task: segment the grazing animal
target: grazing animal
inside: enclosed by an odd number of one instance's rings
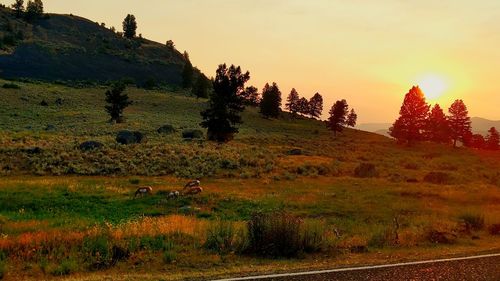
[[[167,198],[170,199],[175,199],[179,197],[180,195],[179,191],[174,191],[170,192]]]
[[[200,185],[200,181],[201,180],[197,179],[196,180],[188,182],[184,187],[184,190],[193,188],[201,186]]]
[[[135,193],[134,198],[140,195],[141,197],[147,195],[152,195],[153,190],[152,187],[148,186],[144,186],[146,187],[139,187]]]
[[[203,188],[199,186],[195,187],[193,187],[188,189],[185,193],[187,195],[195,195],[201,193],[203,190]]]

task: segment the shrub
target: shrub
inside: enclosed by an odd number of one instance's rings
[[[412,170],[417,170],[419,169],[419,165],[415,163],[406,163],[404,166],[405,169]]]
[[[3,86],[4,89],[20,89],[21,87],[19,85],[12,83],[5,83]]]
[[[104,269],[109,267],[113,264],[112,253],[110,238],[104,235],[97,235],[99,236],[86,237],[83,242],[83,246],[82,253],[84,257],[90,268],[95,270]]]
[[[442,172],[430,172],[424,177],[424,181],[430,183],[434,184],[438,184],[442,185],[445,184],[449,184],[451,181],[452,180],[450,175],[446,173]]]
[[[77,271],[78,267],[78,263],[73,259],[69,258],[64,260],[56,267],[50,272],[52,275],[59,276],[68,275]]]
[[[303,247],[300,230],[301,230],[302,220],[294,216],[283,212],[274,212],[270,213],[254,213],[248,223],[248,252],[262,256],[279,257],[296,257]]]
[[[134,178],[130,179],[129,178],[129,183],[132,184],[136,185],[140,183],[140,179]]]
[[[164,263],[169,264],[175,261],[176,259],[176,253],[171,250],[166,250],[163,252],[163,256],[162,256]]]
[[[378,175],[378,173],[374,164],[368,163],[361,163],[357,168],[356,166],[354,173],[356,177],[365,178],[377,177]]]
[[[430,242],[436,244],[453,244],[456,242],[457,236],[455,232],[450,230],[450,228],[446,226],[440,225],[431,225],[426,228],[425,233],[425,238]]]
[[[462,220],[465,224],[467,229],[470,230],[476,230],[474,231],[480,230],[484,228],[485,224],[484,216],[479,214],[470,213],[466,213],[461,215],[460,214],[459,219]]]
[[[171,134],[177,131],[175,129],[172,125],[164,125],[156,130],[160,134]]]
[[[133,144],[137,144],[143,142],[144,138],[144,135],[140,132],[136,131],[132,132],[130,131],[125,130],[118,132],[118,133],[116,137],[116,141],[121,144],[126,145]]]
[[[491,225],[488,229],[489,233],[492,235],[500,235],[500,224],[495,224]]]
[[[204,247],[209,250],[214,251],[220,254],[227,254],[231,252],[236,249],[236,233],[235,228],[232,222],[220,220],[212,224],[207,230],[207,238]]]
[[[0,251],[0,281],[5,276],[6,270],[6,254],[4,252]]]
[[[203,132],[201,130],[193,129],[187,129],[182,132],[182,138],[187,139],[202,139],[204,136]]]
[[[326,245],[326,239],[325,235],[326,231],[324,222],[313,220],[307,220],[303,223],[301,232],[302,240],[302,245],[304,252],[311,253],[318,252],[324,249]]]
[[[86,151],[95,150],[103,147],[103,144],[99,142],[95,141],[87,141],[85,142],[84,142],[79,145],[79,149],[83,151]]]
[[[395,245],[398,244],[397,238],[396,234],[393,229],[389,228],[385,228],[378,231],[377,231],[373,234],[368,242],[368,246],[371,247],[378,248],[382,248]]]

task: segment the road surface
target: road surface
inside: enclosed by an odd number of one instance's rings
[[[489,254],[485,255],[467,257],[424,261],[361,267],[294,273],[223,279],[217,281],[242,281],[247,280],[278,281],[321,281],[325,280],[340,281],[356,281],[360,280],[379,281],[391,281],[410,280],[414,281],[425,280],[446,281],[450,280],[455,281],[467,280],[476,281],[500,281],[500,254]]]

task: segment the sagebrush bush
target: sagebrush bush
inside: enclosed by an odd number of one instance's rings
[[[355,169],[354,174],[356,177],[365,178],[377,177],[378,176],[378,172],[375,165],[371,163],[362,163],[357,167]]]
[[[111,240],[110,236],[104,235],[98,235],[90,237],[86,237],[83,242],[82,248],[82,252],[85,261],[91,269],[98,270],[107,268],[113,265],[113,254]]]
[[[398,243],[397,239],[396,234],[393,229],[389,228],[383,228],[373,233],[368,241],[368,245],[369,247],[380,248],[394,246]]]
[[[18,85],[13,83],[5,83],[4,85],[3,83],[3,88],[6,89],[18,89],[22,88]]]
[[[323,221],[311,220],[305,220],[302,226],[301,235],[303,251],[307,253],[313,253],[318,252],[324,250],[327,245],[326,233],[325,224]]]
[[[68,275],[77,271],[78,269],[78,263],[75,259],[71,258],[67,258],[62,261],[59,265],[52,269],[50,273],[55,276],[61,276]]]
[[[464,222],[467,228],[467,229],[476,231],[479,230],[483,229],[485,225],[485,220],[483,215],[475,213],[465,213],[461,215],[460,214],[459,219]]]
[[[203,132],[201,130],[193,129],[187,129],[182,131],[182,138],[187,139],[202,139],[204,136]]]
[[[6,254],[2,251],[0,251],[0,280],[4,278],[6,271]]]
[[[170,250],[165,250],[163,253],[162,258],[164,263],[169,264],[175,261],[176,259],[176,253],[174,251]]]
[[[488,229],[489,233],[492,235],[500,235],[500,224],[492,224]]]
[[[441,185],[450,184],[452,180],[452,178],[448,173],[440,172],[430,172],[424,177],[424,181],[429,183]]]
[[[220,254],[227,254],[236,250],[237,248],[236,228],[232,222],[219,220],[219,221],[212,223],[207,229],[207,237],[205,242],[204,247],[209,250],[214,251]]]
[[[249,244],[247,250],[250,253],[262,256],[277,257],[296,257],[303,249],[303,240],[301,240],[301,228],[303,221],[299,218],[287,213],[281,212],[274,212],[270,213],[254,213],[247,225],[248,227],[248,242]]]

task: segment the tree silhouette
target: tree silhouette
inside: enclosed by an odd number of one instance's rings
[[[215,78],[213,82],[213,92],[210,96],[208,109],[201,113],[203,120],[201,126],[208,129],[208,139],[213,141],[224,142],[231,140],[238,131],[236,125],[242,123],[240,114],[244,109],[244,107],[240,93],[244,88],[245,83],[250,79],[250,72],[242,73],[241,68],[231,65],[228,69],[225,63],[218,67]]]
[[[308,115],[310,111],[309,106],[309,101],[304,97],[302,97],[298,102],[297,108],[297,112],[303,115]]]
[[[193,76],[193,67],[191,63],[189,58],[189,54],[185,51],[183,55],[185,59],[185,62],[184,67],[182,73],[182,84],[184,88],[189,88],[192,86]]]
[[[127,107],[133,103],[129,99],[128,95],[124,93],[126,86],[122,82],[117,82],[112,85],[112,88],[105,93],[106,98],[105,101],[109,104],[104,107],[112,119],[109,119],[118,123],[122,123],[124,120],[123,115],[123,110]]]
[[[290,93],[287,98],[287,102],[285,106],[286,109],[295,117],[299,111],[299,102],[300,98],[295,88],[292,88],[291,92]]]
[[[260,105],[260,113],[266,118],[278,118],[281,111],[281,93],[276,83],[272,82],[274,83],[270,86],[267,82],[264,87],[262,93],[262,97]]]
[[[496,128],[494,127],[493,127],[489,129],[488,133],[489,133],[486,140],[486,147],[491,150],[499,150],[500,148],[500,135]]]
[[[424,135],[425,139],[433,142],[440,143],[451,143],[451,136],[450,125],[448,120],[439,104],[436,104],[429,113],[424,130]]]
[[[125,19],[124,18],[123,25],[124,37],[130,39],[134,38],[136,36],[137,24],[136,19],[134,15],[128,14]]]
[[[457,145],[457,141],[464,141],[467,136],[471,134],[471,121],[468,115],[468,111],[466,106],[462,100],[456,100],[449,109],[450,114],[448,118],[450,126],[451,132],[451,137],[455,148]]]
[[[389,130],[390,135],[401,142],[406,142],[410,144],[415,141],[421,140],[423,138],[422,133],[425,127],[429,109],[429,105],[426,103],[424,95],[418,86],[413,86],[405,96],[400,112],[400,116]]]
[[[357,117],[358,117],[354,109],[351,109],[351,110],[347,117],[346,124],[348,126],[354,128],[356,125],[357,121]]]
[[[21,17],[24,11],[24,0],[16,0],[14,4],[12,4],[12,8],[14,9],[16,13],[16,17]]]
[[[31,1],[32,0],[28,1],[26,8],[26,15],[25,13],[26,18],[28,21],[32,21],[42,16],[44,12],[43,2],[41,0],[37,0]]]
[[[260,103],[260,98],[257,87],[252,86],[248,86],[243,92],[242,90],[241,97],[243,98],[244,102],[245,105],[252,106],[258,106]]]
[[[330,115],[328,120],[327,123],[328,128],[334,132],[334,136],[336,136],[338,132],[342,132],[343,129],[346,124],[346,120],[348,112],[348,105],[345,99],[337,101],[336,102],[332,107],[329,112]]]
[[[175,45],[173,41],[172,40],[168,40],[166,43],[166,47],[170,49],[170,50],[174,50],[175,49]]]
[[[316,93],[309,101],[309,115],[313,118],[317,118],[321,116],[323,109],[323,100],[322,96],[318,93]]]
[[[196,82],[192,90],[193,94],[198,98],[207,98],[208,96],[209,86],[208,79],[202,74],[200,74],[196,80]]]
[[[486,148],[486,142],[484,137],[480,134],[472,134],[466,138],[465,141],[465,145],[468,147],[479,149],[483,149]]]

